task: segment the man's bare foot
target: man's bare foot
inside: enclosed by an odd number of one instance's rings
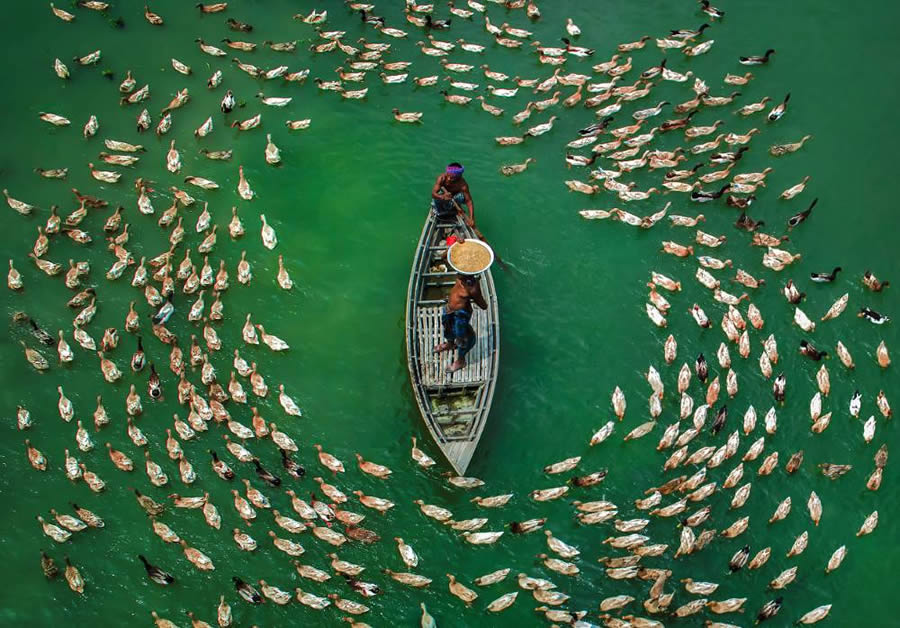
[[[448,372],[452,373],[462,369],[466,366],[465,361],[459,360],[455,360],[449,367]]]
[[[450,350],[452,346],[450,342],[443,342],[434,347],[433,351],[436,353],[439,353]]]

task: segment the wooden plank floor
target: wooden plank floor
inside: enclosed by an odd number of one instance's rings
[[[419,332],[417,338],[423,384],[428,387],[437,387],[455,384],[477,384],[485,381],[489,374],[489,361],[492,343],[488,336],[487,315],[485,311],[475,308],[470,324],[476,332],[476,344],[466,357],[466,367],[454,373],[448,373],[448,367],[455,353],[447,352],[438,354],[433,351],[434,347],[445,340],[441,323],[443,306],[417,307],[417,323]]]

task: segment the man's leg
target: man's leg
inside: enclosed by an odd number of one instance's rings
[[[442,328],[444,333],[445,341],[439,344],[434,347],[434,352],[439,353],[451,350],[454,346],[453,319],[453,315],[447,311],[446,306],[442,315]]]
[[[474,346],[476,342],[475,332],[469,327],[468,333],[456,340],[457,356],[457,360],[450,365],[449,370],[450,372],[454,372],[465,367],[466,363],[466,355]]]
[[[452,218],[457,213],[451,201],[444,200],[432,199],[431,206],[433,214],[438,217],[443,219]]]

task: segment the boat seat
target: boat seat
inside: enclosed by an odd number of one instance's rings
[[[476,333],[476,344],[466,356],[466,366],[455,373],[448,373],[452,352],[435,353],[433,348],[444,341],[442,322],[443,306],[420,307],[416,311],[420,333],[417,338],[422,382],[427,388],[442,388],[450,386],[464,386],[484,383],[489,376],[489,367],[492,348],[494,344],[488,336],[487,312],[475,307],[470,323]]]

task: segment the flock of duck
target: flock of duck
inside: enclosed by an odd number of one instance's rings
[[[170,185],[171,206],[160,212],[153,205],[154,183],[139,177],[133,185],[137,212],[74,189],[75,210],[62,217],[54,205],[40,226],[29,259],[50,278],[62,275],[75,313],[71,330],[52,334],[26,312],[15,315],[32,337],[22,343],[26,360],[40,372],[96,363],[106,384],[127,387],[124,426],[106,410],[111,393],[97,394],[93,433],[60,385],[57,390],[61,430],[75,428],[73,448],[45,454],[36,438],[24,440],[27,460],[38,472],[60,473],[100,494],[110,481],[136,487],[141,458],[149,487],[130,489],[160,541],[178,545],[193,569],[215,571],[215,548],[200,549],[165,522],[170,509],[195,509],[215,531],[231,518],[231,539],[242,550],[286,553],[302,585],[287,588],[235,573],[217,608],[185,612],[194,627],[211,625],[196,616],[215,612],[218,626],[233,625],[232,603],[301,604],[315,610],[331,609],[359,628],[367,599],[389,593],[391,586],[429,587],[433,580],[411,544],[394,537],[403,572],[385,568],[378,583],[363,580],[365,566],[340,558],[337,549],[382,541],[356,507],[384,514],[396,507],[390,499],[342,487],[316,475],[310,485],[301,452],[317,454],[313,464],[342,484],[353,482],[343,462],[320,445],[300,444],[290,435],[303,412],[280,384],[277,396],[285,430],[258,410],[271,391],[256,362],[240,353],[289,351],[289,344],[245,315],[239,348],[220,336],[231,277],[226,259],[213,264],[219,216],[185,189]],[[729,399],[740,393],[732,349],[745,361],[752,356],[751,331],[764,329],[764,316],[747,294],[728,294],[713,272],[732,268],[732,261],[711,256],[728,238],[697,229],[705,217],[668,214],[671,203],[646,218],[618,208],[582,210],[585,219],[608,219],[647,229],[667,217],[673,226],[695,229],[693,245],[664,240],[663,252],[697,261],[696,278],[724,308],[720,324],[726,338],[715,351],[720,376],[701,354],[677,371],[678,418],[672,417],[655,448],[667,455],[662,468],[670,477],[641,492],[632,503],[590,499],[590,488],[605,481],[607,470],[572,475],[583,461],[579,455],[544,467],[549,478],[568,477],[527,495],[538,504],[575,494],[573,515],[581,525],[610,529],[603,543],[618,552],[600,559],[608,579],[650,582],[643,601],[623,593],[599,601],[600,613],[571,609],[560,582],[543,577],[577,578],[582,551],[545,529],[546,517],[511,522],[503,530],[487,517],[459,519],[447,507],[415,501],[423,516],[458,533],[461,541],[475,546],[497,543],[507,534],[543,533],[548,551],[538,556],[543,574],[518,573],[515,588],[503,585],[513,569],[502,568],[466,583],[447,573],[448,591],[469,608],[483,595],[493,600],[480,606],[495,614],[515,604],[521,590],[535,598],[538,612],[555,625],[631,627],[663,626],[665,618],[742,613],[747,597],[713,598],[720,584],[686,578],[674,585],[673,569],[647,565],[655,558],[697,554],[717,539],[737,539],[749,528],[749,517],[739,515],[751,494],[751,475],[796,472],[804,462],[804,451],[778,452],[765,439],[777,431],[779,408],[791,390],[785,373],[774,374],[780,357],[774,333],[763,340],[758,369],[772,382],[773,402],[762,418],[750,404],[736,429],[728,428],[728,403],[720,403],[722,380]],[[747,212],[771,168],[752,173],[735,171],[759,128],[742,133],[718,132],[723,120],[707,126],[691,126],[697,110],[731,105],[740,95],[715,96],[702,78],[666,67],[671,57],[641,72],[632,85],[618,85],[632,70],[632,57],[651,37],[620,45],[610,60],[594,65],[592,74],[561,73],[567,59],[592,59],[594,50],[571,43],[582,31],[569,19],[562,47],[543,46],[526,28],[492,24],[485,5],[469,0],[465,9],[448,2],[449,19],[432,17],[436,7],[408,0],[404,16],[427,40],[417,42],[422,54],[439,58],[448,89],[441,92],[446,102],[468,106],[477,84],[457,79],[476,66],[445,59],[452,51],[481,55],[487,45],[437,38],[455,20],[483,20],[490,42],[509,49],[529,46],[552,73],[546,79],[513,79],[482,64],[483,76],[493,82],[477,100],[487,113],[502,117],[504,110],[487,99],[511,98],[522,88],[540,94],[568,85],[576,90],[560,102],[561,92],[529,104],[512,118],[517,126],[537,112],[582,104],[597,116],[566,148],[589,149],[589,155],[567,152],[566,163],[576,168],[595,166],[588,181],[566,180],[569,189],[591,195],[607,190],[626,203],[658,193],[683,193],[696,203],[724,203],[741,211],[735,227],[751,233],[766,268],[780,273],[801,257],[782,248],[788,237],[764,233]],[[387,61],[390,43],[345,42],[346,31],[323,31],[327,10],[294,17],[315,27],[321,39],[310,47],[312,54],[344,53],[337,80],[314,79],[319,89],[338,91],[344,99],[364,99],[367,88],[347,89],[376,72],[386,85],[406,82],[411,61]],[[110,253],[106,281],[126,280],[140,293],[123,316],[122,328],[90,329],[104,291],[88,261],[70,260],[68,270],[50,258],[63,235],[82,246],[93,243],[88,226],[101,227]],[[70,511],[36,515],[41,531],[60,547],[40,554],[46,577],[58,576],[58,554],[64,554],[64,577],[74,593],[88,593],[92,585],[66,553],[105,525],[101,514],[72,502]],[[725,13],[703,0],[698,8],[710,20],[695,30],[674,30],[655,40],[658,48],[692,57],[709,52],[715,40],[704,38]],[[849,417],[861,420],[864,443],[874,440],[878,420],[892,417],[886,392],[856,392],[849,401]],[[813,539],[806,530],[786,547],[740,548],[721,566],[730,573],[763,568],[774,551],[799,556]],[[622,113],[661,82],[687,83],[693,77],[693,96],[672,108],[680,117],[653,124],[670,102]],[[653,271],[646,313],[654,325],[664,327],[680,281]],[[626,442],[648,436],[664,413],[665,377],[652,365],[647,372],[650,419],[625,434]],[[153,219],[168,232],[169,248],[139,261],[127,248],[138,228]],[[821,363],[809,407],[811,431],[820,435],[829,425],[830,370]],[[98,159],[117,168],[129,167],[153,151],[127,140],[106,138]],[[372,5],[347,2],[347,11],[379,36],[402,39],[410,33],[387,24]],[[771,578],[772,599],[756,611],[757,622],[776,617],[799,568],[792,566]],[[185,408],[160,435],[143,418],[168,392]],[[163,587],[191,578],[185,565],[161,566],[143,555],[137,556],[151,581]],[[789,94],[765,114],[770,98],[738,108],[737,118],[775,123],[788,112]],[[259,79],[303,83],[310,70],[263,69],[234,58],[234,67]],[[791,280],[782,289],[802,333],[811,335],[818,324],[801,309],[805,294]],[[171,129],[174,114],[191,102],[187,86],[163,108],[154,128],[161,137]],[[128,72],[119,88],[123,107],[146,102],[151,92]],[[329,566],[305,564],[300,539],[332,546]],[[390,493],[392,470],[356,454],[358,472],[385,481],[379,492]],[[541,14],[533,0],[510,0],[496,8],[538,24]],[[551,131],[556,115],[497,143],[516,145]],[[643,191],[621,180],[642,169],[665,172],[657,186]],[[650,142],[675,131],[693,143],[670,150],[649,150]],[[865,487],[879,489],[889,450],[881,445]],[[516,496],[511,493],[471,498],[478,509],[503,509]],[[90,175],[102,184],[120,184],[126,170],[100,170],[89,162]],[[173,139],[161,161],[173,176],[182,171],[181,154]],[[38,217],[44,211],[3,191],[9,206],[23,216]],[[645,532],[652,519],[673,521],[671,536],[652,540]],[[828,510],[814,490],[805,504],[814,527]],[[219,480],[231,486],[233,513],[209,494]],[[837,570],[852,547],[841,543],[821,567],[827,573]],[[260,237],[266,252],[278,247],[276,232],[260,214]],[[703,501],[726,490],[733,495],[727,513],[716,513]],[[250,284],[254,274],[245,250],[234,268],[238,283]],[[755,292],[766,282],[739,267],[733,281]],[[841,317],[850,300],[846,292],[823,314],[819,324]],[[823,461],[818,469],[833,481],[850,471],[851,465]],[[237,207],[232,208],[226,229],[235,241],[246,235]],[[832,605],[824,604],[796,616],[805,625],[825,619]],[[426,473],[435,463],[412,439],[411,460]],[[281,459],[284,479],[261,463],[260,452],[269,449]],[[828,353],[803,338],[798,351],[816,364]],[[611,419],[590,437],[590,447],[612,437],[618,422]],[[679,345],[671,334],[664,343],[663,362],[674,369]],[[611,407],[619,422],[626,416],[626,394],[616,386]],[[14,293],[26,289],[26,280],[9,260],[8,286]],[[177,314],[193,326],[189,341],[166,326]],[[799,151],[811,136],[768,149],[776,157]],[[482,480],[443,474],[459,490],[479,489]],[[862,517],[857,537],[873,533],[879,520],[877,511]],[[714,327],[701,305],[694,303],[688,310],[701,329]],[[220,187],[212,179],[190,175],[183,181],[205,192]],[[25,432],[36,424],[30,409],[19,406],[16,426]],[[787,220],[786,229],[799,228],[810,216],[816,201]],[[238,198],[249,203],[255,196],[239,165]],[[773,525],[791,515],[791,498],[785,498],[768,521]],[[285,108],[293,99],[257,93],[262,105]],[[855,368],[849,349],[839,341],[835,350],[843,369]],[[206,82],[207,89],[219,89],[230,66],[224,63]],[[294,285],[279,254],[277,284],[286,291]],[[861,282],[874,293],[889,286],[867,270]],[[267,134],[264,161],[278,165],[281,153]],[[225,38],[227,48],[250,54],[259,44]],[[756,77],[750,72],[725,76],[725,85],[743,86]],[[59,127],[71,124],[62,113],[40,113],[40,120]],[[393,109],[397,122],[420,123],[424,114]],[[150,130],[154,123],[147,108],[137,113],[137,132]],[[878,326],[888,317],[864,306],[858,316]],[[230,125],[242,132],[262,125],[259,114]],[[840,268],[810,276],[812,282],[837,283]],[[149,442],[161,440],[170,461],[152,459]],[[78,0],[79,11],[108,11],[106,2]],[[775,51],[739,59],[744,65],[766,65]],[[238,102],[230,89],[222,96],[221,111],[228,116]],[[261,43],[276,52],[294,53],[298,42]],[[88,140],[99,133],[99,119],[91,115],[82,132]],[[444,85],[436,74],[411,79],[418,87]],[[201,51],[213,57],[228,57],[224,50],[197,39]],[[787,201],[803,193],[808,177],[780,194]],[[233,355],[227,377],[213,366],[219,355]],[[225,12],[229,3],[197,5],[203,15]],[[41,177],[65,179],[67,168],[37,169]],[[873,357],[883,369],[891,364],[883,341]],[[201,150],[208,159],[229,160],[233,150]],[[535,160],[501,167],[504,175],[520,174]],[[53,15],[69,23],[79,17],[50,3]],[[228,17],[230,30],[250,34],[253,26]],[[98,63],[100,50],[75,60],[82,67]],[[143,17],[157,27],[166,21],[147,6]],[[52,67],[62,81],[72,77],[58,57]],[[172,69],[190,78],[192,68],[172,58]],[[194,133],[207,136],[216,124],[212,115]],[[261,521],[265,531],[257,541],[246,526]],[[159,342],[145,348],[141,334],[148,328]],[[285,120],[290,129],[308,128],[311,120]],[[183,210],[200,208],[192,231]],[[693,450],[691,444],[708,429],[713,438]],[[436,625],[422,603],[422,626]],[[176,625],[153,610],[158,627]],[[614,115],[634,121],[612,129]],[[707,619],[706,626],[724,628],[734,624]],[[680,162],[708,154],[687,170]],[[709,524],[720,517],[732,522],[721,529]],[[112,471],[95,450],[106,448]],[[131,445],[112,443],[122,431]],[[713,193],[701,186],[726,181]]]

